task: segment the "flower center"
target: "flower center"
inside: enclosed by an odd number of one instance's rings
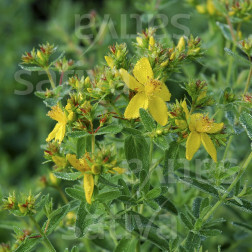
[[[157,80],[153,79],[151,79],[146,83],[145,88],[145,92],[147,96],[150,96],[154,94],[154,92],[156,92],[161,89],[161,82]]]

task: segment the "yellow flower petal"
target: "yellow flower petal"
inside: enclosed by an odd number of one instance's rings
[[[213,123],[211,127],[207,132],[208,133],[213,134],[211,133],[216,133],[220,131],[221,131],[224,126],[224,123]]]
[[[65,167],[67,162],[66,161],[65,157],[56,156],[52,156],[52,159],[54,163],[55,163],[57,167],[64,168]]]
[[[55,138],[55,137],[57,133],[60,128],[61,124],[59,123],[57,123],[52,131],[48,136],[46,140],[48,142]]]
[[[212,123],[213,122],[209,121],[209,118],[205,116],[204,115],[199,113],[194,113],[196,114],[192,114],[189,119],[189,127],[190,131],[192,131],[196,130],[198,132],[208,132],[206,131],[210,130]]]
[[[204,147],[208,153],[212,158],[216,163],[217,161],[217,152],[215,147],[210,137],[205,133],[201,133],[201,140]]]
[[[171,94],[168,89],[166,85],[163,83],[161,83],[161,85],[159,89],[156,90],[158,91],[154,91],[154,93],[155,95],[160,97],[161,98],[165,101],[170,101],[171,95]]]
[[[67,154],[66,157],[70,164],[76,169],[82,172],[86,171],[85,170],[85,166],[84,168],[83,162],[82,164],[79,159],[77,159],[76,155],[72,154]]]
[[[122,174],[125,173],[125,169],[123,168],[118,167],[114,167],[113,170],[117,172],[118,174]]]
[[[144,57],[145,58],[141,58],[136,64],[133,70],[133,73],[135,77],[140,83],[145,84],[149,81],[149,80],[154,78],[153,72],[149,61],[148,58]]]
[[[56,131],[55,140],[58,141],[60,144],[63,140],[65,135],[66,129],[66,125],[62,123],[57,123],[60,125],[57,132]]]
[[[127,119],[131,119],[138,118],[139,116],[139,109],[142,108],[147,109],[148,105],[148,100],[144,93],[137,93],[130,101],[125,111],[124,116]]]
[[[120,69],[120,73],[122,77],[123,80],[128,87],[132,90],[140,92],[141,91],[144,89],[144,86],[140,83],[124,69]]]
[[[190,114],[187,106],[187,105],[185,98],[181,104],[182,107],[185,113],[187,121],[188,119]]]
[[[114,61],[112,57],[106,56],[104,57],[106,62],[110,68],[113,68],[114,66]]]
[[[51,118],[59,122],[65,123],[67,122],[67,118],[64,112],[57,104],[56,106],[53,106],[51,110],[52,111],[49,111],[47,115]]]
[[[186,159],[191,160],[196,152],[197,152],[201,144],[201,138],[200,134],[195,131],[192,131],[189,135],[186,144]]]
[[[88,204],[91,204],[91,200],[94,188],[94,182],[93,175],[91,174],[85,173],[84,176],[84,188],[86,200]]]
[[[168,118],[168,112],[166,104],[161,98],[156,96],[152,96],[149,101],[149,105],[148,108],[152,116],[159,124],[163,126],[167,124]]]

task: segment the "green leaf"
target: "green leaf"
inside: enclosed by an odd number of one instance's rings
[[[201,181],[194,178],[184,177],[180,177],[180,180],[185,183],[191,185],[196,188],[201,190],[202,191],[210,194],[216,197],[218,197],[218,191],[211,183],[206,181],[206,182]]]
[[[13,251],[16,252],[27,252],[32,251],[33,248],[38,244],[43,241],[43,238],[40,237],[36,238],[29,238],[31,237],[38,236],[38,234],[33,234],[31,235],[24,240],[16,250]]]
[[[85,237],[84,236],[86,232],[86,228],[93,222],[90,218],[87,218],[87,214],[88,214],[85,207],[85,202],[81,202],[77,213],[77,216],[75,228],[75,234],[77,238]]]
[[[158,233],[158,230],[156,228],[150,227],[147,232],[141,232],[140,230],[136,229],[136,232],[140,234],[141,234],[141,236],[145,238],[154,244],[163,251],[168,251],[169,249],[169,240],[165,237],[164,237]]]
[[[252,226],[247,224],[247,223],[233,222],[232,223],[233,225],[238,227],[246,231],[252,232]]]
[[[148,172],[147,174],[146,170],[142,170],[140,173],[140,190],[144,195],[148,193],[149,192],[150,182]]]
[[[49,217],[49,225],[48,225],[46,234],[48,235],[54,231],[68,212],[70,208],[70,205],[66,205],[64,206],[59,208],[51,213]],[[46,221],[43,226],[43,230],[45,230],[45,228],[47,225],[47,221]]]
[[[149,191],[145,196],[146,199],[154,199],[158,197],[161,193],[161,188],[159,187],[157,188],[155,188]]]
[[[52,66],[58,61],[62,58],[63,58],[63,57],[65,54],[64,50],[62,53],[61,51],[61,54],[57,57],[51,62],[50,61],[50,66]]]
[[[133,240],[128,238],[125,238],[121,239],[114,251],[115,252],[126,252],[131,251],[130,249],[132,241]]]
[[[158,136],[153,139],[153,140],[156,145],[160,148],[164,150],[167,150],[169,147],[169,145],[165,137],[163,136]]]
[[[193,225],[191,221],[188,217],[189,216],[184,215],[186,214],[180,213],[180,217],[182,221],[187,227],[190,231],[191,230],[193,229]]]
[[[88,136],[91,136],[91,134],[85,131],[74,131],[70,133],[69,132],[68,136],[74,138],[80,138]]]
[[[115,125],[112,124],[101,128],[97,133],[94,134],[96,135],[111,134],[116,134],[122,131],[123,127],[119,124]]]
[[[202,198],[198,197],[194,200],[193,205],[193,213],[196,218],[199,218],[200,214],[200,207],[202,202]]]
[[[64,180],[73,181],[79,179],[82,175],[82,173],[80,172],[67,173],[65,172],[54,172],[54,175],[58,178]]]
[[[179,144],[175,141],[174,141],[170,143],[170,145],[169,149],[165,151],[164,160],[164,175],[166,175],[167,174],[169,170],[173,172],[175,169],[177,157],[179,153]],[[172,163],[169,161],[173,161],[173,164],[170,164]],[[173,167],[170,167],[170,166],[173,165]],[[167,165],[169,164],[169,166]]]
[[[148,169],[149,171],[149,147],[144,137],[140,136],[136,136],[130,135],[125,140],[125,155],[130,168],[133,173],[138,174],[143,169],[147,171]]]
[[[96,197],[96,199],[102,202],[106,202],[111,201],[118,198],[120,195],[121,197],[121,192],[117,190],[113,190],[115,191],[112,191],[101,193]]]
[[[216,22],[217,27],[218,26],[226,40],[232,41],[233,40],[232,37],[229,26],[225,24],[218,22]]]
[[[122,188],[122,186],[111,183],[110,181],[101,176],[99,176],[99,183],[101,183],[108,186],[116,188]]]
[[[111,134],[116,134],[122,131],[122,126],[118,124],[119,125],[114,125],[112,124],[101,128],[95,133],[93,135],[98,135]],[[92,134],[89,133],[85,131],[75,131],[68,134],[69,137],[78,138],[82,137],[91,136]]]
[[[201,240],[199,235],[192,232],[189,232],[188,237],[187,235],[185,247],[189,252],[194,252],[196,250],[197,252],[200,246]]]
[[[84,189],[76,188],[68,187],[70,188],[66,188],[65,190],[66,194],[72,198],[82,201],[85,201],[85,194],[83,190]]]
[[[122,188],[122,193],[125,195],[129,196],[130,195],[130,191],[126,183],[123,179],[120,178],[118,181],[118,183]]]
[[[91,135],[86,135],[88,136],[82,137],[77,139],[77,158],[81,158],[86,152],[91,152],[91,143],[92,139]]]
[[[222,231],[217,229],[202,229],[204,230],[200,230],[200,234],[201,234],[207,237],[213,236],[217,236],[221,235]]]
[[[231,56],[237,61],[243,63],[247,65],[250,64],[250,65],[252,64],[248,59],[247,57],[243,57],[236,53],[232,51],[228,48],[224,48],[224,51]]]
[[[178,212],[176,208],[172,202],[167,199],[165,198],[167,197],[165,197],[161,195],[162,196],[160,196],[154,200],[159,204],[159,205],[161,208],[166,210],[176,215],[178,214]]]
[[[240,117],[240,121],[245,130],[246,130],[247,134],[252,141],[252,115],[246,112],[243,112]]]
[[[252,202],[249,201],[244,199],[238,199],[242,202],[240,203],[233,199],[223,202],[228,205],[233,205],[240,208],[241,209],[247,212],[248,212],[252,213]]]
[[[130,128],[123,128],[122,133],[124,133],[128,135],[142,135],[142,132],[136,129]]]
[[[23,70],[32,71],[43,71],[45,70],[41,67],[35,66],[31,66],[19,64],[19,65]]]
[[[146,130],[146,131],[151,132],[155,129],[156,129],[156,124],[152,117],[151,116],[145,109],[141,108],[139,111],[140,113],[140,117],[143,124]]]

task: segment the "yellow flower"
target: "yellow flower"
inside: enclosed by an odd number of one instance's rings
[[[84,187],[85,197],[88,204],[91,204],[91,200],[94,188],[94,181],[93,174],[91,174],[91,169],[89,165],[88,164],[87,160],[89,157],[90,156],[86,155],[82,158],[81,159],[77,159],[76,155],[71,154],[67,154],[67,159],[72,166],[79,171],[81,171],[84,175]]]
[[[177,48],[179,52],[183,51],[185,48],[185,39],[183,35],[179,40],[178,45],[177,43]]]
[[[114,61],[112,57],[108,56],[106,56],[104,57],[106,62],[111,69],[113,69],[114,65]]]
[[[58,122],[55,126],[51,133],[48,136],[46,140],[48,142],[54,139],[60,143],[61,143],[65,135],[67,121],[67,117],[65,113],[59,106],[60,105],[55,105],[57,106],[53,106],[51,111],[48,112],[48,116]]]
[[[153,36],[152,35],[149,39],[149,44],[148,49],[151,50],[155,45],[155,40]]]
[[[191,132],[189,135],[187,139],[186,146],[186,159],[191,160],[200,147],[201,143],[202,143],[205,149],[215,162],[217,162],[217,154],[216,149],[209,135],[207,134],[212,134],[221,131],[224,125],[223,123],[215,123],[206,116],[202,114],[198,113],[195,113],[190,116],[188,122],[189,120],[189,129]]]
[[[123,80],[130,89],[136,91],[137,93],[131,100],[126,109],[124,115],[125,119],[133,119],[139,117],[139,109],[141,108],[148,109],[150,113],[157,122],[163,126],[167,124],[168,117],[167,108],[165,101],[169,101],[171,96],[169,91],[165,84],[161,81],[154,79],[154,75],[148,58],[144,57],[139,60],[136,64],[133,70],[134,77],[128,73],[125,69],[120,69],[120,73]]]

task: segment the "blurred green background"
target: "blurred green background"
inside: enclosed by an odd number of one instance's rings
[[[47,173],[48,165],[41,165],[44,160],[41,145],[44,144],[53,122],[46,115],[47,109],[40,99],[34,95],[38,82],[47,78],[37,73],[30,74],[24,71],[18,66],[23,53],[47,41],[59,46],[60,51],[65,51],[68,58],[73,58],[78,69],[85,73],[99,63],[104,63],[104,57],[108,50],[108,46],[117,42],[129,42],[134,40],[133,36],[129,37],[123,35],[124,33],[133,35],[147,27],[150,15],[158,15],[148,10],[148,1],[124,0],[95,0],[89,1],[61,0],[0,0],[0,7],[0,153],[0,186],[1,194],[6,196],[15,189],[23,192],[31,190],[39,191],[39,177]],[[159,28],[157,33],[161,35],[165,31],[169,33],[170,39],[167,43],[177,42],[179,36],[184,34],[187,30],[195,36],[202,37],[203,45],[206,50],[206,57],[198,62],[188,64],[182,68],[182,72],[173,75],[168,85],[174,98],[183,98],[183,92],[179,85],[191,78],[199,78],[207,80],[211,87],[220,90],[225,88],[225,71],[231,56],[224,54],[225,41],[222,34],[209,24],[207,17],[199,14],[191,7],[183,2],[184,1],[164,1],[164,6],[159,10],[159,14],[163,14],[168,18],[168,23],[163,29]],[[93,24],[80,33],[82,34],[93,34],[95,38],[80,37],[77,29],[78,17],[86,14],[91,14]],[[235,157],[243,160],[249,149],[249,143],[244,133],[241,137],[237,137],[235,146],[239,145],[239,151]],[[26,95],[17,95],[17,91],[26,90],[25,79],[33,83],[33,91]],[[246,78],[247,68],[240,64],[239,72],[234,72],[235,77]],[[0,228],[0,242],[4,242],[10,239],[10,233]],[[242,28],[243,34],[249,34],[251,24],[247,23]],[[171,18],[177,15],[182,15],[177,21],[182,26],[175,26]],[[142,28],[138,28],[134,15],[141,19]],[[82,26],[90,24],[90,20],[82,18],[81,22]],[[0,220],[8,218],[6,213],[1,213]],[[161,26],[157,17],[153,25]],[[228,233],[226,239],[233,240],[232,234]],[[103,26],[106,20],[110,20],[110,26]],[[141,3],[145,4],[146,9],[141,8]],[[236,86],[238,91],[244,88]],[[59,82],[59,75],[55,81]],[[119,36],[114,36],[115,32]],[[43,85],[44,90],[47,85]],[[244,71],[243,75],[239,74]]]

